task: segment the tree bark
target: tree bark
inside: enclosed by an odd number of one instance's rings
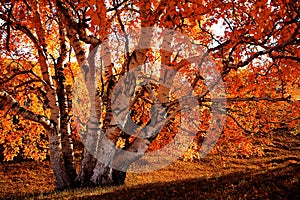
[[[55,130],[49,130],[48,133],[49,140],[50,158],[55,179],[56,187],[56,189],[61,190],[67,189],[72,187],[72,181],[71,181],[64,165],[63,155],[62,154],[59,134],[57,134]]]
[[[171,33],[170,33],[165,36],[163,42],[163,50],[161,50],[162,64],[161,69],[160,80],[160,84],[158,88],[158,98],[152,100],[157,103],[152,106],[150,113],[151,120],[150,118],[151,123],[143,127],[137,139],[130,145],[122,151],[119,151],[117,155],[115,156],[112,176],[114,181],[117,185],[124,184],[127,170],[131,164],[142,157],[145,153],[148,147],[151,143],[157,136],[159,132],[167,122],[168,124],[166,117],[171,114],[166,115],[166,108],[160,106],[170,101],[170,91],[172,83],[177,71],[175,70],[168,70],[167,67],[171,65],[170,60],[172,53],[167,50],[172,48],[170,46],[173,37]],[[124,129],[125,131],[127,125],[130,120],[127,120]],[[172,118],[169,122],[170,123],[174,122]],[[145,34],[151,35],[151,31]],[[154,94],[150,94],[150,96],[154,97]],[[148,91],[150,93],[152,92],[149,88]],[[131,152],[128,155],[127,152]],[[129,116],[127,119],[131,118]]]
[[[76,168],[75,166],[74,159],[73,142],[71,136],[71,128],[69,111],[68,106],[68,100],[67,96],[64,81],[65,83],[65,78],[62,65],[58,65],[56,68],[57,88],[57,93],[59,105],[61,116],[60,115],[61,127],[60,131],[61,133],[61,141],[64,164],[66,170],[70,180],[73,183],[76,177]]]
[[[85,146],[82,156],[81,165],[80,164],[80,169],[77,176],[75,180],[77,186],[82,187],[89,186],[93,186],[93,184],[90,180],[93,174],[93,170],[95,166],[96,162],[94,155],[93,156]]]

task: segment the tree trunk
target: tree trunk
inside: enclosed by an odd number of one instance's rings
[[[73,183],[76,177],[76,167],[74,161],[74,157],[73,142],[71,136],[71,126],[70,121],[71,121],[69,112],[70,112],[68,101],[71,99],[68,99],[67,92],[67,90],[65,86],[65,76],[62,62],[59,62],[56,67],[55,70],[56,79],[57,85],[57,94],[59,105],[60,112],[61,130],[60,128],[61,136],[62,153],[63,155],[64,165],[70,180]],[[68,91],[70,94],[71,92],[72,91]],[[64,44],[63,40],[61,42]],[[62,60],[64,59],[59,59]]]
[[[98,135],[100,135],[99,121],[98,117],[97,117],[94,109],[90,109],[90,115],[86,136],[87,137],[83,138],[84,150],[82,156],[82,158],[80,168],[78,175],[76,179],[76,183],[81,187],[88,186],[93,186],[93,184],[90,180],[93,174],[93,172],[96,162],[97,162],[96,157],[97,151]]]
[[[105,133],[102,133],[98,139],[99,141],[97,149],[97,162],[95,167],[93,171],[93,176],[91,177],[91,181],[97,186],[103,186],[114,185],[112,177],[112,170],[111,168],[113,163],[113,159],[115,155],[116,149],[115,142],[116,144],[117,139],[121,134],[122,132],[120,128],[118,127],[113,126],[113,127],[110,126],[109,128],[105,130]]]
[[[93,171],[93,176],[92,174],[91,180],[95,185],[101,187],[113,185],[113,181],[111,173],[111,168],[105,164],[101,163],[103,162],[98,161]],[[112,154],[115,152],[111,152]]]
[[[72,183],[74,182],[77,175],[76,173],[76,169],[74,159],[74,155],[73,142],[71,136],[71,130],[70,123],[69,119],[65,119],[62,121],[61,136],[62,153],[63,155],[64,165],[70,180]]]
[[[156,104],[152,106],[150,113],[150,124],[143,127],[138,137],[132,144],[122,151],[119,151],[116,155],[114,161],[112,177],[114,181],[117,185],[124,184],[127,170],[131,164],[142,157],[145,153],[148,147],[151,143],[157,136],[159,132],[167,122],[165,118],[171,114],[166,112],[166,108],[160,106],[168,102],[169,102],[170,92],[173,80],[176,74],[177,70],[168,70],[167,67],[170,66],[170,58],[173,53],[166,50],[171,49],[170,45],[173,37],[171,32],[164,37],[163,45],[163,49],[166,49],[161,51],[162,59],[161,63],[162,63],[161,69],[160,80],[160,84],[158,88],[158,99],[153,99]],[[127,119],[124,129],[125,131],[127,126],[131,121]],[[147,34],[150,36],[151,32],[150,30]],[[154,94],[150,94],[149,95],[154,97]],[[173,122],[172,118],[170,122],[171,123]],[[148,92],[152,92],[150,89]]]
[[[153,105],[150,111],[151,123],[142,128],[139,134],[138,138],[135,139],[133,143],[126,148],[121,151],[118,151],[114,159],[113,168],[114,168],[113,175],[113,179],[116,184],[123,184],[125,181],[127,171],[130,165],[134,162],[141,158],[145,153],[151,143],[157,136],[159,132],[165,124],[165,115],[166,117],[165,109],[158,105]]]
[[[72,184],[72,183],[67,173],[65,168],[61,150],[60,138],[58,134],[57,134],[55,130],[48,130],[50,155],[50,158],[54,175],[55,179],[56,187],[56,189],[61,190],[69,188],[71,188]]]
[[[125,184],[126,175],[127,173],[125,172],[114,169],[113,168],[112,176],[113,182],[115,186],[119,186]]]
[[[90,179],[93,174],[93,170],[95,166],[96,162],[94,155],[93,156],[85,146],[82,156],[82,158],[79,173],[78,171],[78,176],[77,176],[75,181],[77,186],[82,187],[89,186],[93,186],[93,184],[90,180]]]

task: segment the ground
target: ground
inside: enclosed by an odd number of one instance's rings
[[[166,168],[149,173],[144,173],[140,174],[134,173],[128,174],[125,186],[105,188],[95,188],[79,189],[61,192],[54,191],[54,185],[53,178],[49,161],[38,163],[34,161],[3,163],[0,164],[0,198],[12,198],[17,199],[21,198],[36,199],[74,199],[78,198],[99,199],[211,199],[300,199],[300,134],[296,135],[291,134],[285,131],[279,131],[272,134],[270,146],[265,148],[265,155],[260,157],[239,158],[235,158],[228,155],[209,155],[200,161],[194,162],[184,162],[179,160]]]

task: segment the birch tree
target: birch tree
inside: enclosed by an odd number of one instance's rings
[[[31,127],[36,126],[36,130],[44,132],[48,139],[49,152],[57,188],[62,189],[88,185],[101,186],[124,184],[126,172],[132,163],[144,156],[149,149],[155,149],[154,143],[164,132],[173,133],[187,130],[183,127],[177,131],[180,119],[190,119],[182,113],[186,108],[179,103],[184,99],[170,87],[178,74],[185,75],[193,93],[192,97],[198,99],[192,105],[202,111],[194,116],[198,121],[193,129],[196,134],[193,145],[196,145],[210,128],[200,123],[205,120],[213,122],[212,115],[209,111],[213,103],[224,102],[222,99],[212,100],[212,92],[215,84],[210,84],[208,79],[214,76],[209,70],[210,63],[205,59],[212,60],[218,70],[219,80],[226,82],[227,101],[232,102],[229,106],[231,113],[224,113],[231,119],[231,123],[248,133],[258,133],[260,130],[240,121],[234,103],[266,101],[279,102],[290,100],[289,95],[290,91],[299,86],[299,16],[299,1],[177,1],[115,0],[111,1],[97,0],[86,1],[48,0],[14,0],[0,2],[1,48],[0,105],[5,116],[12,119],[17,123],[19,119],[31,121]],[[77,73],[83,75],[81,85],[86,88],[89,101],[88,119],[85,125],[84,149],[79,169],[76,172],[72,135],[74,136],[72,94]],[[168,67],[156,74],[157,80],[151,76],[142,84],[137,84],[138,75],[132,72],[147,63],[154,65],[147,70],[155,70],[155,63]],[[180,39],[174,37],[175,31],[189,37],[192,45],[203,50],[202,60],[197,56],[193,57],[193,50],[189,46],[179,51],[167,51],[175,44],[180,45]],[[299,118],[299,105],[295,102],[292,113],[288,113],[291,127]],[[258,83],[270,83],[270,95],[255,89]],[[218,34],[212,29],[215,24],[222,24]],[[161,49],[157,50],[153,43],[161,39]],[[166,29],[174,31],[164,35],[159,33]],[[206,141],[207,148],[217,141]],[[187,59],[183,56],[185,51],[191,52]],[[129,93],[129,103],[122,99]],[[27,133],[19,129],[20,138]],[[216,120],[214,130],[220,129]],[[184,86],[177,83],[178,88],[184,90]],[[204,66],[201,72],[196,64]],[[117,119],[124,119],[122,126]],[[121,55],[119,60],[114,59],[116,55]],[[131,153],[129,157],[123,155],[127,152]],[[248,105],[238,105],[248,109]],[[224,129],[226,135],[230,130]],[[9,132],[3,128],[3,133]],[[175,137],[169,135],[170,140]],[[122,41],[116,40],[123,37]],[[149,27],[155,29],[143,29]]]

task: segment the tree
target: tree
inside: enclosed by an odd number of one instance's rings
[[[207,77],[203,76],[189,60],[163,49],[158,51],[148,47],[152,38],[157,38],[156,33],[149,31],[139,33],[139,29],[146,27],[166,28],[180,32],[192,38],[195,46],[203,48],[213,60],[221,74],[221,78],[227,87],[229,105],[227,114],[234,124],[244,131],[257,133],[256,129],[239,121],[241,108],[248,108],[249,115],[242,114],[245,118],[254,116],[253,109],[259,116],[259,102],[272,101],[277,102],[289,100],[288,94],[294,88],[299,86],[299,66],[300,56],[299,51],[300,33],[299,2],[295,0],[271,1],[150,1],[120,0],[109,1],[97,0],[84,2],[60,0],[49,1],[23,0],[1,1],[1,80],[0,92],[1,106],[6,112],[6,120],[12,120],[12,124],[17,125],[19,118],[31,121],[31,127],[36,127],[36,131],[45,133],[49,141],[49,151],[57,188],[62,189],[78,186],[91,185],[102,186],[124,183],[127,168],[136,160],[143,156],[151,143],[161,137],[163,133],[151,135],[138,136],[138,133],[148,133],[140,130],[144,127],[154,132],[161,129],[171,133],[176,132],[176,123],[186,116],[182,115],[182,108],[170,88],[154,81],[141,87],[135,84],[127,84],[123,77],[134,79],[129,72],[149,61],[153,63],[157,61],[173,70],[161,70],[161,76],[167,71],[165,80],[173,80],[175,71],[186,75],[195,92],[198,102],[195,106],[202,107],[203,125],[199,128],[195,143],[199,142],[207,130],[206,120],[210,118],[209,109],[212,101],[210,91],[214,89],[206,87]],[[88,90],[87,95],[91,101],[86,130],[87,137],[79,172],[76,174],[72,141],[72,98],[73,80],[81,66],[83,84]],[[113,117],[112,99],[127,93],[133,94],[129,110],[122,110],[118,115],[132,120],[139,128],[130,130],[134,132],[129,134],[125,131],[130,124],[130,120],[126,120],[124,126],[120,128]],[[116,145],[120,140],[125,142],[121,146],[126,152],[137,152],[130,157],[123,157]],[[299,119],[296,101],[292,106],[294,110],[289,117],[289,123]],[[112,51],[120,49],[118,45],[123,45],[122,60],[113,59]],[[163,45],[170,46],[173,37],[170,31],[162,37]],[[217,34],[211,30],[211,26],[218,23],[222,23],[224,34]],[[102,45],[100,70],[95,63],[98,45]],[[13,134],[23,143],[26,132],[17,129]],[[155,126],[146,126],[150,121],[151,115],[157,115]],[[118,93],[113,93],[117,84],[121,84]],[[120,35],[125,41],[112,41]],[[97,70],[101,71],[99,81],[95,75]],[[120,108],[127,107],[123,101],[119,101]],[[3,132],[9,132],[7,123],[3,128]],[[129,37],[136,43],[134,47],[129,41]],[[133,37],[131,33],[136,33],[137,37]],[[110,39],[112,44],[105,44]],[[102,163],[96,155],[100,155]],[[142,118],[143,114],[149,117]]]

